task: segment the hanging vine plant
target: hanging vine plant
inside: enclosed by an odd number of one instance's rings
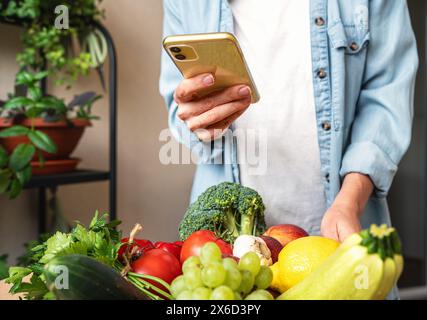
[[[94,23],[104,17],[104,12],[97,6],[102,0],[0,0],[0,20],[18,23],[23,27],[21,37],[23,50],[17,54],[16,59],[20,66],[15,81],[15,92],[9,95],[7,101],[0,101],[0,194],[5,193],[15,199],[38,169],[38,173],[50,163],[61,161],[68,165],[76,166],[79,160],[70,157],[86,127],[91,126],[91,120],[98,118],[91,114],[92,105],[101,97],[92,91],[77,95],[67,105],[63,99],[48,94],[42,90],[41,82],[49,76],[57,85],[66,85],[69,89],[79,76],[87,76],[93,67],[99,72],[103,84],[102,67],[107,55],[107,45],[104,36],[94,27]],[[58,26],[58,16],[62,13],[67,24]],[[67,9],[62,12],[57,8]]]
[[[93,22],[102,19],[105,13],[97,5],[103,0],[13,0],[0,2],[0,3],[0,15],[4,20],[19,21],[24,27],[21,37],[24,50],[17,55],[17,61],[22,68],[36,71],[49,70],[49,75],[54,78],[57,84],[71,86],[80,75],[88,75],[91,68],[97,68],[102,76],[101,67],[107,56],[107,48],[105,39],[102,34],[93,27]],[[59,13],[66,15],[67,23],[66,27],[56,25]],[[67,8],[66,12],[59,12],[57,8]]]

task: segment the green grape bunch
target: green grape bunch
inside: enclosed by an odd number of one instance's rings
[[[171,295],[177,300],[273,300],[271,293],[267,291],[272,281],[273,275],[269,267],[261,266],[259,257],[254,252],[249,252],[242,256],[238,263],[231,257],[222,258],[221,252],[218,246],[212,242],[208,242],[202,247],[200,256],[191,256],[184,262],[182,268],[183,274],[174,279],[171,285]]]

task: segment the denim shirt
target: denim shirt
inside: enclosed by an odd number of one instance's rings
[[[399,162],[409,146],[412,126],[414,85],[418,62],[417,50],[406,1],[401,0],[310,0],[312,62],[313,82],[321,165],[327,206],[330,206],[340,189],[345,174],[356,172],[369,175],[375,186],[375,191],[367,205],[362,220],[362,226],[366,228],[372,223],[390,223],[386,198]],[[225,135],[222,144],[200,142],[176,116],[177,107],[172,94],[183,77],[164,52],[161,67],[160,90],[166,101],[169,114],[169,126],[175,138],[195,152],[203,155],[195,175],[191,197],[191,202],[209,186],[225,181],[239,182],[239,170],[236,160],[236,143],[232,135]],[[164,0],[164,35],[215,32],[233,32],[233,17],[227,0]],[[200,152],[207,149],[211,152]]]

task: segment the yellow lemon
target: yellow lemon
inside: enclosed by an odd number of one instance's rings
[[[302,237],[289,243],[280,251],[278,262],[278,272],[279,278],[275,282],[280,284],[280,291],[283,292],[294,286],[301,281],[318,267],[329,256],[338,248],[339,244],[337,241],[330,239],[317,236]]]
[[[279,263],[277,262],[270,266],[270,268],[273,274],[273,278],[271,283],[270,288],[277,291],[281,293],[287,290],[286,289],[283,285],[282,285],[280,277]]]

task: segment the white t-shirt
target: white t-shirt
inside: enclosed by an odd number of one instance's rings
[[[310,19],[309,0],[230,0],[230,5],[234,16],[235,32],[261,96],[260,102],[250,107],[235,123],[235,128],[239,131],[237,147],[241,181],[243,185],[256,189],[262,196],[266,206],[266,216],[267,224],[292,223],[300,226],[312,234],[319,234],[321,221],[326,209],[324,187],[320,167],[320,159],[316,125],[311,56]],[[255,135],[257,139],[256,149],[258,153],[259,163],[255,165],[248,163],[246,155],[253,146],[249,147],[240,138],[242,132],[248,132],[246,143]]]

